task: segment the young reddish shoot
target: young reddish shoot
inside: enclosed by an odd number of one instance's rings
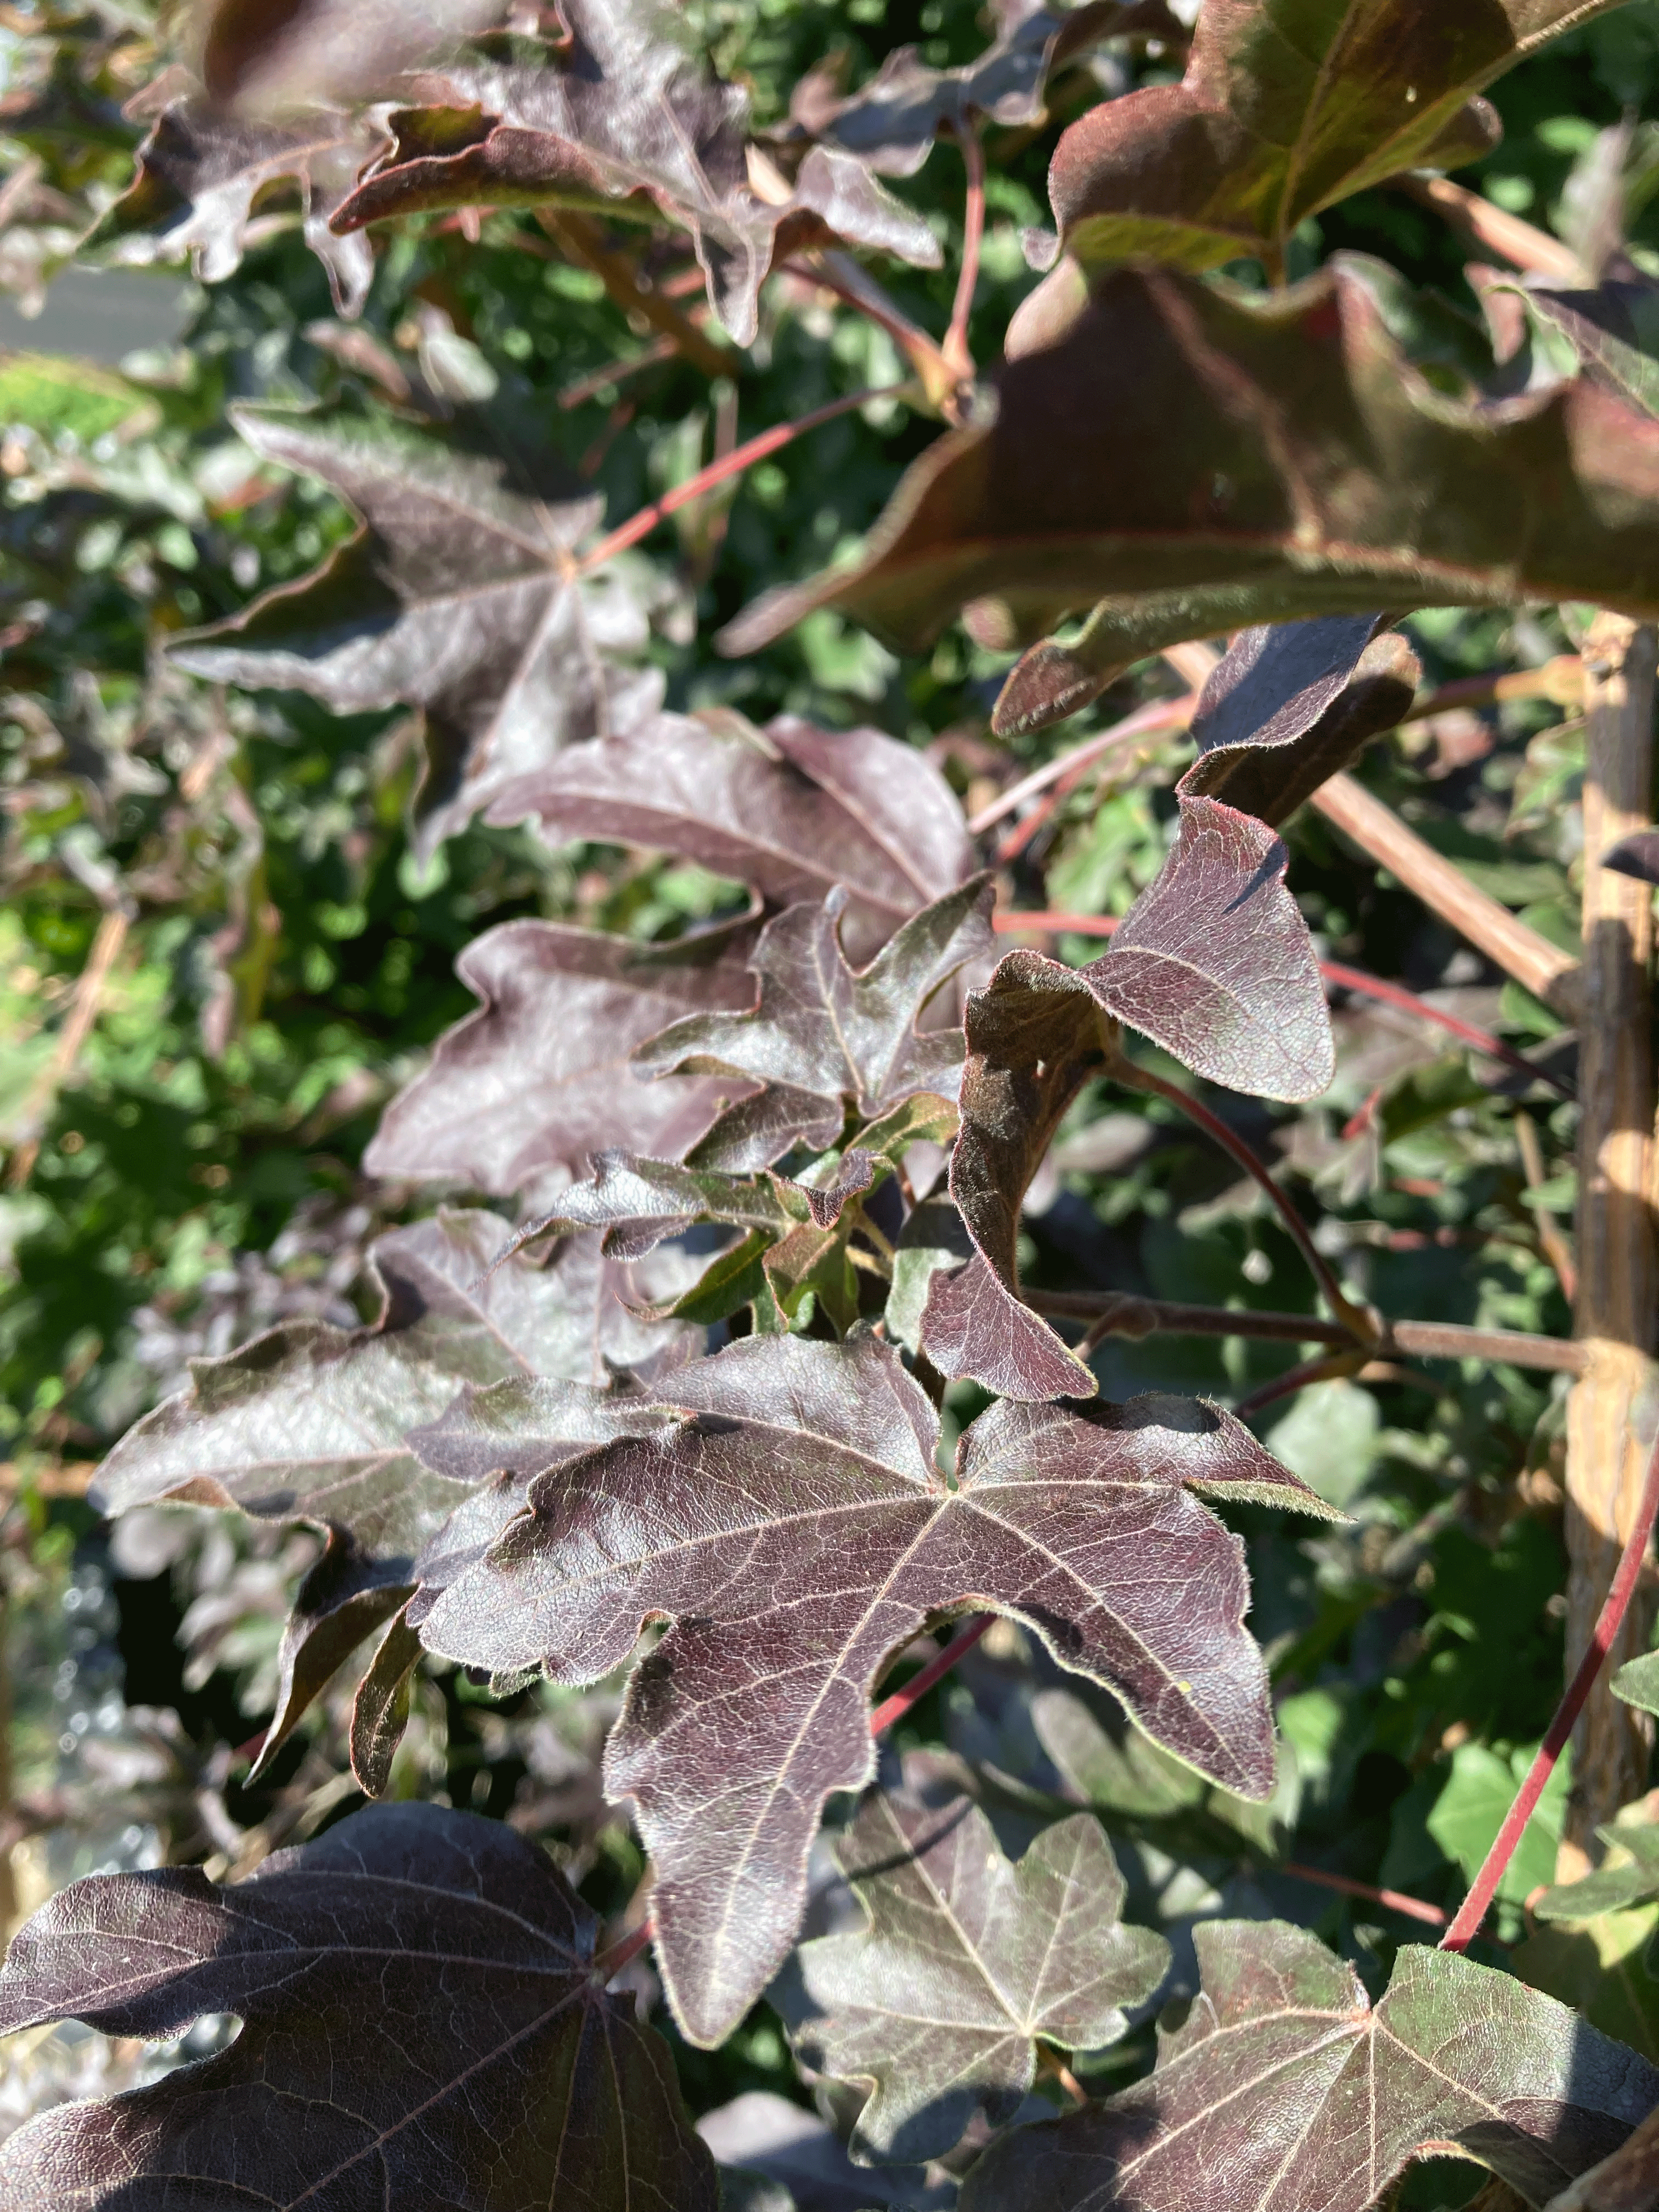
[[[580,573],[590,573],[648,536],[663,520],[729,477],[743,472],[803,434],[878,398],[896,395],[907,387],[898,385],[866,389],[830,402],[803,416],[758,434],[641,510],[592,548],[579,563]]]
[[[1441,1909],[1426,1901],[1392,1889],[1377,1887],[1337,1873],[1292,1861],[1281,1862],[1274,1870],[1299,1880],[1374,1904],[1425,1924],[1446,1927],[1449,1917]]]
[[[881,1702],[872,1711],[869,1725],[872,1737],[880,1735],[911,1710],[984,1636],[996,1616],[988,1612],[969,1617],[936,1656],[905,1686]]]
[[[1054,783],[1075,781],[1097,760],[1119,744],[1152,732],[1185,727],[1197,705],[1196,693],[1176,700],[1156,702],[1138,709],[1067,752],[1055,757],[1010,787],[970,818],[967,827],[975,836],[982,833]]]
[[[1530,1768],[1468,1894],[1443,1938],[1440,1948],[1462,1953],[1478,1932],[1539,1801],[1614,1643],[1641,1578],[1648,1545],[1659,1514],[1659,1438],[1655,1437],[1641,1498],[1616,1572],[1588,1647],[1547,1731]]]
[[[975,365],[969,341],[969,328],[977,283],[985,217],[985,156],[978,128],[968,127],[960,140],[967,175],[963,249],[951,319],[944,343],[945,357],[964,383],[974,376]]]

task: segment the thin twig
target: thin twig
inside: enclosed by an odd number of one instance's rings
[[[939,343],[906,315],[875,278],[849,255],[833,247],[783,265],[786,270],[833,293],[886,331],[911,363],[930,404],[945,411],[960,380]]]
[[[909,1711],[983,1637],[996,1617],[988,1612],[970,1616],[940,1650],[908,1683],[875,1707],[870,1716],[869,1727],[872,1736],[878,1736]]]
[[[1386,1324],[1383,1340],[1376,1348],[1382,1352],[1395,1351],[1416,1358],[1481,1359],[1522,1367],[1577,1374],[1582,1372],[1587,1361],[1584,1347],[1574,1340],[1503,1330],[1483,1330],[1462,1325],[1403,1322]]]
[[[1375,1904],[1426,1924],[1446,1927],[1449,1917],[1443,1910],[1420,1899],[1388,1888],[1378,1887],[1340,1874],[1297,1862],[1279,1862],[1273,1871]]]
[[[638,353],[628,358],[614,361],[562,387],[556,397],[560,409],[568,410],[580,405],[603,390],[678,356],[680,349],[675,338],[661,334]]]
[[[967,826],[971,835],[978,836],[1056,781],[1076,777],[1102,755],[1117,744],[1150,732],[1185,727],[1196,707],[1196,693],[1177,700],[1156,702],[1137,709],[1109,729],[1045,763],[1011,787],[970,818]]]
[[[1409,174],[1395,179],[1398,187],[1440,216],[1468,242],[1481,252],[1495,253],[1517,268],[1559,282],[1582,284],[1587,275],[1577,256],[1560,240],[1443,176]]]
[[[1035,1311],[1053,1319],[1078,1321],[1100,1332],[1137,1340],[1155,1334],[1209,1335],[1297,1344],[1319,1343],[1346,1348],[1357,1341],[1343,1322],[1313,1316],[1265,1310],[1223,1308],[1153,1299],[1121,1292],[1061,1292],[1028,1288],[1022,1290],[1022,1300]]]
[[[1542,1206],[1534,1208],[1539,1243],[1554,1272],[1570,1304],[1577,1298],[1577,1273],[1570,1247],[1547,1211]],[[1513,1120],[1527,1189],[1536,1194],[1545,1187],[1547,1176],[1537,1129],[1530,1116],[1518,1109]]]
[[[909,387],[897,386],[868,388],[831,402],[790,422],[774,426],[713,463],[635,514],[592,548],[578,564],[579,573],[589,573],[645,538],[667,517],[729,477],[739,474],[799,436],[875,399],[893,395]]]
[[[1425,905],[1537,998],[1570,1018],[1577,1012],[1580,969],[1572,955],[1553,945],[1476,886],[1352,776],[1339,772],[1312,794],[1312,805],[1374,860],[1388,869]]]
[[[971,123],[963,127],[960,140],[967,176],[963,249],[951,319],[941,350],[960,380],[971,380],[975,368],[969,342],[969,328],[977,283],[985,216],[985,155],[978,126]]]
[[[611,297],[628,315],[641,317],[705,375],[714,379],[741,372],[742,356],[714,343],[670,298],[645,282],[630,257],[609,245],[600,224],[586,215],[570,210],[538,209],[536,220],[575,260],[598,276]]]
[[[1369,1318],[1346,1299],[1331,1268],[1316,1247],[1306,1223],[1252,1148],[1200,1100],[1139,1064],[1120,1055],[1109,1072],[1112,1079],[1150,1091],[1176,1107],[1201,1128],[1239,1164],[1270,1200],[1300,1250],[1334,1316],[1346,1325],[1354,1341],[1374,1346],[1376,1334]]]
[[[1366,1347],[1357,1344],[1346,1350],[1327,1354],[1290,1369],[1241,1399],[1232,1409],[1237,1419],[1249,1419],[1278,1401],[1319,1382],[1346,1376],[1368,1360]]]
[[[1440,1948],[1462,1953],[1478,1931],[1528,1822],[1613,1644],[1640,1581],[1647,1548],[1659,1510],[1659,1439],[1655,1438],[1641,1498],[1614,1577],[1585,1653],[1540,1746],[1531,1766],[1467,1896],[1443,1939]]]
[[[21,1188],[31,1176],[40,1150],[38,1127],[56,1096],[71,1075],[97,1017],[111,970],[120,954],[131,923],[127,914],[115,908],[103,915],[85,967],[78,981],[71,1009],[51,1060],[32,1089],[21,1117],[25,1134],[13,1155],[9,1177],[12,1188]]]

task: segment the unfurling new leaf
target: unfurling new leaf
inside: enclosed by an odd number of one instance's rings
[[[362,1812],[319,1840],[270,1856],[248,1882],[219,1889],[194,1868],[92,1877],[55,1896],[15,1939],[0,1983],[0,2033],[71,2017],[118,2035],[165,2039],[205,2014],[234,2013],[244,2025],[229,2049],[111,2102],[83,2103],[45,2112],[0,2148],[0,2197],[18,2212],[86,2212],[106,2207],[252,2201],[279,2212],[355,2212],[369,2203],[402,2212],[442,2204],[469,2212],[536,2203],[603,2212],[714,2212],[719,2193],[713,2162],[689,2125],[666,2046],[636,2021],[632,1997],[607,1996],[592,1972],[595,1919],[540,1850],[502,1824],[428,1805],[405,1804]]]
[[[1125,2033],[1126,2010],[1151,1998],[1169,1968],[1169,1948],[1158,1936],[1121,1923],[1124,1885],[1101,1828],[1091,1814],[1077,1814],[1042,1831],[1015,1866],[1004,1857],[984,1813],[966,1798],[929,1808],[879,1791],[872,1794],[837,1846],[837,1856],[870,1921],[863,1934],[826,1936],[802,1946],[798,1971],[811,2010],[794,2033],[796,2051],[817,2073],[873,2085],[851,2140],[856,2157],[910,2162],[943,2155],[953,2147],[976,2106],[994,2126],[1012,2118],[1035,2076],[1037,2041],[1075,2050],[1100,2049]]]
[[[1108,1685],[1153,1738],[1231,1789],[1261,1796],[1273,1788],[1273,1741],[1261,1658],[1242,1626],[1249,1595],[1240,1544],[1194,1499],[1192,1489],[1307,1506],[1311,1496],[1226,1414],[1172,1399],[1087,1410],[994,1405],[963,1437],[953,1484],[937,1470],[938,1415],[894,1352],[868,1336],[840,1346],[787,1336],[749,1339],[678,1374],[658,1399],[677,1419],[651,1433],[564,1462],[530,1483],[529,1510],[444,1589],[422,1620],[422,1639],[434,1651],[503,1675],[540,1668],[558,1682],[591,1682],[624,1662],[648,1620],[675,1624],[635,1668],[604,1767],[609,1792],[632,1800],[656,1869],[653,1910],[662,1978],[688,2034],[713,2044],[727,2033],[787,1954],[805,1901],[807,1856],[823,1803],[872,1775],[867,1698],[884,1661],[933,1616],[988,1604],[1028,1622],[1063,1663]],[[514,1388],[477,1401],[495,1432],[535,1413],[533,1397]]]

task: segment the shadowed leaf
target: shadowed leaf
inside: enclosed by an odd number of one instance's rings
[[[1651,417],[1659,417],[1659,291],[1648,283],[1613,282],[1592,290],[1558,290],[1545,287],[1525,287],[1520,293],[1533,319],[1565,337],[1583,365],[1587,377]]]
[[[1182,2027],[1162,2033],[1157,2068],[1147,2080],[1088,2111],[1006,2136],[982,2159],[963,2191],[963,2212],[1365,2212],[1413,2158],[1455,2150],[1492,2169],[1534,2207],[1613,2149],[1659,2098],[1659,2075],[1643,2060],[1510,1977],[1449,1953],[1402,1947],[1386,1995],[1373,2009],[1355,1972],[1308,1933],[1283,1922],[1200,1923],[1194,1932],[1203,1988]]]
[[[1261,823],[1208,798],[1182,799],[1179,840],[1160,874],[1119,927],[1106,956],[1077,970],[1028,950],[1006,955],[984,992],[970,995],[966,1018],[967,1056],[960,1091],[961,1129],[950,1165],[951,1190],[978,1253],[957,1275],[934,1274],[921,1322],[923,1348],[940,1371],[1024,1400],[1093,1395],[1094,1378],[1049,1326],[1019,1302],[1017,1257],[1020,1206],[1062,1118],[1089,1075],[1105,1072],[1117,1048],[1118,1023],[1136,1028],[1202,1076],[1238,1090],[1299,1101],[1327,1087],[1334,1067],[1328,1017],[1306,922],[1283,884],[1286,849]]]
[[[1533,1917],[1548,1922],[1583,1922],[1659,1898],[1659,1826],[1637,1820],[1608,1825],[1598,1831],[1601,1841],[1614,1855],[1614,1859],[1575,1881],[1550,1887],[1528,1901]]]
[[[835,605],[904,651],[929,645],[959,607],[984,598],[1000,604],[1011,642],[1042,637],[1084,606],[1102,665],[1226,628],[1392,606],[1509,604],[1518,598],[1595,599],[1646,620],[1659,613],[1659,425],[1582,376],[1503,400],[1450,398],[1410,364],[1389,325],[1390,277],[1379,265],[1342,255],[1304,283],[1265,296],[1160,272],[1109,274],[1086,302],[1079,292],[1003,374],[995,423],[947,434],[911,466],[859,563],[760,599],[721,635],[722,650],[748,652],[821,605]]]
[[[635,194],[643,220],[659,214],[690,230],[716,313],[740,346],[757,337],[758,289],[775,262],[797,251],[840,241],[880,250],[921,266],[938,267],[941,252],[929,225],[878,183],[865,165],[835,149],[814,149],[805,157],[789,197],[777,204],[755,191],[747,156],[747,94],[709,76],[678,11],[643,0],[561,0],[571,43],[556,52],[522,41],[502,44],[500,57],[416,76],[407,82],[412,105],[391,117],[394,144],[334,217],[340,229],[391,216],[466,205],[568,205],[626,215]]]
[[[530,1510],[439,1595],[421,1625],[428,1649],[501,1675],[538,1668],[561,1683],[593,1681],[628,1659],[647,1620],[675,1623],[635,1671],[605,1762],[606,1790],[633,1801],[653,1860],[659,1964],[678,2017],[692,2039],[712,2045],[728,2033],[788,1953],[805,1902],[807,1856],[827,1796],[868,1782],[874,1766],[867,1699],[884,1661],[931,1618],[963,1607],[1000,1607],[1030,1624],[1063,1663],[1108,1685],[1153,1738],[1234,1790],[1265,1796],[1273,1784],[1273,1740],[1261,1658],[1242,1626],[1249,1595],[1241,1545],[1191,1496],[1189,1487],[1297,1503],[1303,1491],[1229,1415],[1181,1401],[1150,1399],[1088,1411],[994,1405],[962,1438],[954,1488],[937,1472],[938,1415],[892,1351],[868,1335],[839,1346],[790,1336],[749,1338],[677,1376],[660,1398],[681,1417],[655,1437],[612,1444],[533,1480]]]
[[[698,1014],[682,1020],[635,1051],[635,1066],[652,1074],[723,1075],[762,1085],[759,1094],[728,1109],[697,1144],[692,1163],[737,1170],[766,1165],[799,1142],[817,1152],[839,1142],[848,1107],[866,1122],[888,1115],[916,1092],[952,1097],[959,1082],[963,1033],[953,1026],[921,1031],[916,1026],[951,978],[991,948],[992,885],[982,875],[912,916],[862,971],[850,966],[840,935],[848,894],[838,885],[820,907],[799,905],[766,926],[750,965],[759,981],[758,1003],[744,1015]]]
[[[463,1498],[454,1480],[422,1466],[405,1442],[410,1430],[436,1419],[466,1385],[528,1375],[558,1359],[568,1327],[564,1287],[557,1274],[515,1260],[480,1281],[508,1237],[507,1225],[488,1212],[448,1212],[380,1238],[372,1262],[386,1293],[383,1313],[374,1327],[346,1331],[321,1322],[286,1322],[227,1357],[193,1362],[191,1386],[140,1421],[102,1464],[93,1488],[100,1510],[111,1516],[166,1499],[240,1510],[262,1520],[308,1522],[326,1531],[327,1549],[301,1583],[283,1640],[276,1708],[259,1759],[271,1757],[330,1677],[370,1632],[398,1611],[414,1587],[415,1557]]]
[[[761,732],[726,716],[719,726],[665,714],[631,736],[569,748],[537,773],[509,784],[493,803],[489,818],[501,824],[535,816],[550,843],[580,839],[667,850],[750,886],[778,908],[822,898],[838,883],[849,893],[841,931],[850,957],[868,959],[908,915],[955,890],[975,869],[975,854],[958,802],[936,767],[919,751],[872,729],[827,732],[794,717],[780,717]]]
[[[1392,633],[1373,637],[1383,618],[1361,615],[1249,629],[1237,636],[1206,684],[1190,729],[1200,755],[1179,784],[1183,794],[1206,794],[1272,824],[1280,823],[1332,775],[1351,764],[1371,738],[1396,724],[1412,703],[1420,677],[1420,664],[1403,639]]]
[[[544,763],[566,744],[635,729],[658,712],[664,686],[656,671],[620,665],[647,643],[647,616],[613,567],[581,579],[574,573],[574,547],[601,520],[603,501],[554,478],[520,489],[507,483],[505,466],[392,421],[236,408],[232,417],[243,437],[264,459],[322,478],[362,516],[364,526],[307,580],[268,591],[241,615],[176,644],[173,658],[195,674],[247,687],[301,690],[343,714],[407,702],[424,710],[434,769],[420,797],[422,850],[461,829],[508,782]]]
[[[804,134],[845,149],[878,173],[908,177],[921,169],[941,132],[961,137],[984,122],[1016,128],[1041,123],[1048,81],[1105,39],[1133,33],[1179,41],[1182,27],[1157,0],[1134,4],[1101,0],[1067,9],[1012,5],[1004,1],[1000,35],[974,62],[953,69],[930,68],[913,45],[890,52],[874,78],[849,98],[826,104],[813,78],[804,81],[792,102],[792,117]]]
[[[386,1176],[444,1176],[501,1195],[521,1190],[553,1170],[580,1173],[592,1153],[619,1144],[655,1158],[680,1157],[742,1086],[705,1079],[650,1084],[634,1076],[629,1059],[635,1048],[692,1010],[743,1006],[753,992],[742,957],[750,939],[745,931],[724,929],[663,948],[556,925],[523,920],[501,925],[473,941],[457,963],[458,974],[484,1003],[439,1041],[431,1066],[393,1101],[364,1158],[369,1172]]]
[[[1195,26],[1188,70],[1180,85],[1146,88],[1097,107],[1063,133],[1050,172],[1050,193],[1063,249],[1087,263],[1151,257],[1198,270],[1254,253],[1278,270],[1289,239],[1302,222],[1331,203],[1409,168],[1458,167],[1489,151],[1502,134],[1492,108],[1472,96],[1553,36],[1604,12],[1618,0],[1483,0],[1481,6],[1425,10],[1410,0],[1317,0],[1291,11],[1273,0],[1206,0]]]
[[[325,266],[337,312],[351,319],[361,313],[374,276],[374,255],[366,240],[334,234],[328,223],[377,141],[362,122],[326,111],[291,122],[265,123],[238,118],[193,99],[168,106],[138,149],[134,181],[97,223],[84,242],[88,249],[112,248],[116,259],[137,266],[190,255],[196,276],[215,284],[233,276],[240,265],[256,199],[276,185],[291,185],[301,197],[305,240]]]
[[[0,2032],[74,2017],[117,2035],[163,2039],[208,2014],[237,2014],[244,2027],[230,2049],[113,2101],[66,2106],[43,2115],[0,2148],[0,2192],[16,2212],[118,2205],[145,2212],[184,2201],[354,2212],[372,2203],[387,2212],[489,2212],[508,2204],[556,2203],[584,2212],[714,2212],[719,2191],[712,2160],[689,2126],[666,2046],[636,2021],[632,1996],[607,1996],[592,1975],[595,1919],[540,1850],[501,1824],[430,1806],[404,1803],[363,1811],[316,1841],[274,1855],[248,1882],[219,1889],[193,1868],[89,1878],[53,1898],[15,1940],[0,1985]]]
[[[215,103],[258,113],[324,100],[347,101],[388,88],[395,76],[457,40],[489,27],[505,11],[506,0],[216,0],[200,27],[201,70],[207,90]]]
[[[1094,2050],[1118,2040],[1127,2027],[1124,2008],[1150,1998],[1168,1970],[1170,1950],[1159,1936],[1121,1923],[1124,1886],[1099,1823],[1085,1813],[1043,1830],[1015,1866],[1003,1856],[986,1814],[965,1797],[933,1809],[879,1791],[868,1797],[837,1847],[837,1858],[869,1918],[864,1932],[823,1938],[802,1946],[798,1971],[816,2014],[796,2028],[795,2049],[816,2073],[874,2085],[851,2138],[855,2157],[915,2162],[951,2151],[976,2107],[994,2127],[1012,2118],[1035,2080],[1037,2039],[1073,2050]]]

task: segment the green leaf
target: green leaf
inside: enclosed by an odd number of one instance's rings
[[[1626,1662],[1613,1677],[1612,1687],[1617,1696],[1646,1711],[1659,1715],[1659,1650]]]
[[[1430,1837],[1474,1881],[1532,1763],[1532,1749],[1517,1749],[1506,1759],[1483,1745],[1469,1741],[1453,1751],[1449,1773],[1425,1822]],[[1556,1767],[1499,1884],[1498,1897],[1518,1904],[1553,1877],[1568,1788],[1569,1763],[1564,1759]]]

